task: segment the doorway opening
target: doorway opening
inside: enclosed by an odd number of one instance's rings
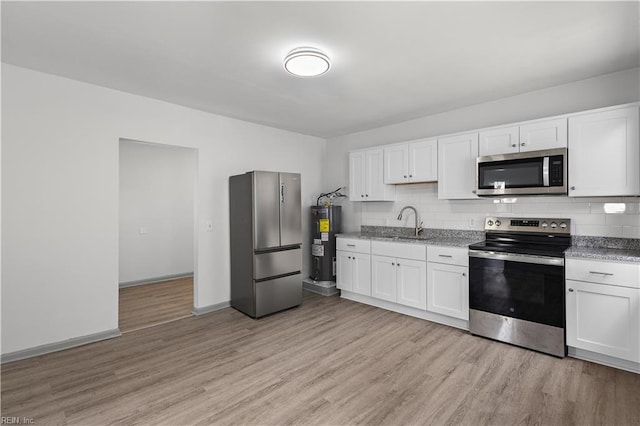
[[[119,308],[118,325],[121,332],[125,333],[191,316],[195,300],[196,283],[194,279],[195,263],[195,190],[197,175],[197,149],[119,139]]]

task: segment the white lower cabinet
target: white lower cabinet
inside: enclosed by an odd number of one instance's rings
[[[427,310],[433,312],[465,320],[469,320],[468,267],[428,262],[427,267]]]
[[[566,329],[568,346],[640,364],[640,265],[586,260],[566,259]],[[571,279],[580,277],[585,280]]]
[[[468,268],[468,249],[457,247],[427,246],[427,311],[465,320],[469,320],[469,291]]]
[[[370,248],[370,241],[361,239],[355,239],[337,238],[336,264],[337,268],[336,275],[336,288],[369,296],[371,293],[371,271]]]
[[[400,258],[395,258],[384,256],[372,255],[372,296],[381,299],[420,309],[426,309],[426,262]]]

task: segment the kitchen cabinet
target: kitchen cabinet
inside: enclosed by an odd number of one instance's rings
[[[469,319],[468,249],[464,248],[427,246],[427,310],[436,313],[465,320]]]
[[[535,121],[518,125],[500,127],[479,132],[479,155],[482,156],[534,151],[567,147],[567,117],[541,120]]]
[[[638,363],[640,359],[640,265],[579,259],[566,259],[566,333],[568,346]]]
[[[373,241],[371,249],[372,254],[371,259],[371,276],[372,286],[371,295],[377,298],[420,309],[426,309],[426,247],[420,244],[400,243]]]
[[[623,108],[602,110],[569,117],[568,168],[569,196],[619,196],[640,195],[640,142],[638,130],[639,124],[639,110],[637,106]]]
[[[424,139],[403,143],[384,146],[384,184],[390,184],[429,182],[436,181],[438,177],[437,174],[437,139]]]
[[[458,135],[438,139],[438,199],[472,199],[477,198],[476,192],[476,159],[478,156],[478,133],[470,133],[466,134]]]
[[[370,248],[370,240],[338,238],[336,244],[336,287],[339,289],[366,295],[371,295],[371,271]]]
[[[516,153],[520,151],[519,142],[519,130],[518,126],[509,126],[479,132],[479,155],[482,156],[497,155],[511,153]]]
[[[561,148],[567,148],[567,117],[559,118],[538,120],[527,123],[520,124],[519,129],[519,146],[520,152],[534,151]]]
[[[391,201],[395,200],[395,187],[392,185],[385,185],[383,181],[384,176],[383,171],[384,167],[383,148],[372,149],[349,152],[349,195],[350,201]]]

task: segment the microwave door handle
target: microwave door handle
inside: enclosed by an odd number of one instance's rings
[[[543,186],[545,187],[549,187],[549,158],[550,157],[547,156],[543,157],[543,168],[542,172],[543,176]]]

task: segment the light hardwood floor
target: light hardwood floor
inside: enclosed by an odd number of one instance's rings
[[[640,375],[569,358],[561,359],[473,336],[463,331],[334,297],[306,294],[303,306],[254,321],[231,308],[129,333],[122,337],[2,366],[2,416],[31,416],[37,424],[140,424],[145,425],[236,424],[419,425],[429,424],[498,425],[532,424],[551,425],[640,425]]]
[[[124,288],[119,290],[119,328],[121,332],[127,332],[155,325],[191,315],[193,304],[193,277],[186,277],[177,279],[155,283]]]

